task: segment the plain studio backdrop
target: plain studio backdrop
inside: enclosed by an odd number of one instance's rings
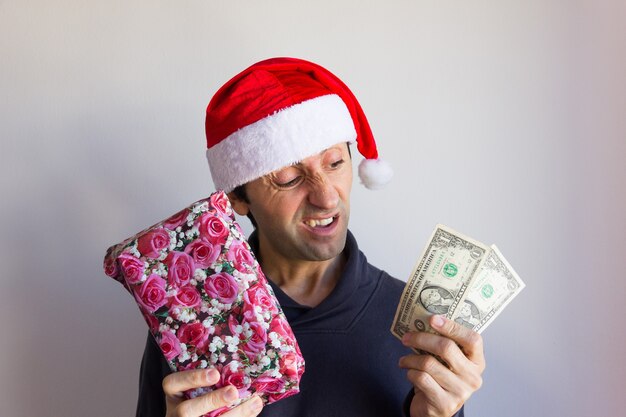
[[[15,417],[46,416],[134,416],[139,369],[147,328],[132,298],[120,285],[103,274],[101,263],[106,248],[214,191],[204,156],[204,112],[211,95],[229,78],[252,63],[273,56],[294,56],[316,61],[339,75],[355,92],[368,116],[382,155],[395,168],[395,180],[383,191],[369,192],[354,180],[351,229],[371,262],[405,281],[436,223],[441,222],[486,243],[496,243],[528,286],[484,334],[487,363],[483,388],[466,403],[467,416],[496,417],[624,415],[626,283],[624,271],[626,194],[626,4],[623,0],[437,1],[225,1],[209,0],[157,1],[1,0],[0,5],[0,128],[1,142],[0,351],[0,415]]]

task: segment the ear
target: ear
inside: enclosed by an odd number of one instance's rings
[[[249,212],[249,208],[247,203],[236,196],[234,192],[231,192],[227,194],[227,195],[230,201],[231,205],[233,209],[238,215],[242,216],[246,216]]]

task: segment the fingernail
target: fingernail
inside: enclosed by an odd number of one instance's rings
[[[401,340],[404,345],[408,345],[409,343],[409,335],[410,334],[406,333],[402,336],[402,340]]]
[[[206,379],[209,383],[213,384],[215,380],[219,378],[219,373],[216,369],[212,368],[206,371]]]
[[[238,397],[238,393],[235,387],[231,386],[230,386],[228,387],[227,387],[224,393],[224,399],[229,402],[231,402],[237,399]]]
[[[445,319],[440,315],[434,315],[432,321],[432,325],[436,327],[441,327],[444,325],[445,321]]]
[[[248,401],[249,406],[249,410],[254,413],[257,414],[261,411],[263,407],[263,403],[260,397],[256,397]]]

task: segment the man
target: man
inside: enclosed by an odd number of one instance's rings
[[[434,315],[429,322],[440,334],[408,333],[400,343],[389,330],[404,283],[368,264],[348,228],[352,174],[351,156],[348,144],[356,141],[359,152],[366,158],[359,168],[359,176],[368,188],[375,188],[390,179],[390,170],[377,160],[377,150],[368,122],[356,98],[338,78],[318,65],[297,59],[278,58],[257,63],[233,78],[216,93],[207,109],[206,127],[209,165],[216,188],[226,190],[236,213],[250,217],[257,230],[250,236],[250,243],[293,329],[306,362],[300,393],[263,408],[260,398],[254,398],[229,411],[223,416],[360,416],[463,416],[462,405],[481,384],[481,375],[485,365],[480,336],[456,323]],[[214,384],[220,379],[217,370],[196,370],[171,373],[155,344],[149,337],[142,365],[137,416],[197,417],[234,402],[238,394],[234,387],[225,387],[195,399],[183,400],[183,391]],[[447,365],[426,354],[413,354],[409,347],[439,356]]]

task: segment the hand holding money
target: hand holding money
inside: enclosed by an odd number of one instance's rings
[[[427,319],[434,314],[440,314],[479,333],[483,331],[515,296],[524,288],[524,284],[496,247],[489,247],[442,225],[438,225],[412,273],[403,292],[391,329],[392,334],[401,339],[407,331],[419,331],[434,332]]]
[[[401,358],[399,363],[400,367],[407,369],[407,376],[414,386],[414,394],[410,408],[410,417],[431,416],[449,416],[455,414],[465,402],[482,384],[481,375],[485,368],[482,338],[480,334],[524,286],[522,282],[495,246],[490,248],[447,227],[438,225],[410,277],[403,292],[391,330],[404,344],[418,352]]]
[[[423,332],[406,332],[402,339],[403,344],[416,350],[433,354],[413,354],[402,357],[399,363],[400,367],[407,369],[407,377],[414,387],[414,396],[411,402],[410,417],[433,416],[448,417],[454,415],[471,395],[482,385],[481,375],[485,368],[485,361],[483,352],[482,337],[477,333],[441,315],[430,316],[428,323],[438,334]]]

